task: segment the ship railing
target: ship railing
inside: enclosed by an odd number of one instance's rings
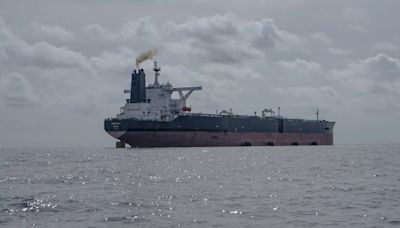
[[[196,116],[213,117],[222,117],[220,118],[227,117],[244,118],[257,118],[261,119],[274,118],[272,117],[264,117],[251,115],[247,115],[229,114],[213,114],[195,113],[188,113],[184,115],[187,116]]]
[[[222,117],[222,115],[213,114],[197,113],[186,113],[185,116],[197,116],[212,117]]]

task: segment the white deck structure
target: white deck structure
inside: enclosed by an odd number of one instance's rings
[[[121,108],[121,112],[117,116],[117,118],[122,119],[132,118],[140,120],[167,121],[171,121],[180,115],[184,115],[192,110],[191,108],[186,106],[186,101],[193,91],[202,89],[202,87],[187,87],[175,88],[168,82],[165,84],[159,84],[158,78],[161,70],[157,65],[157,61],[154,61],[154,65],[155,79],[153,84],[149,84],[145,89],[146,93],[146,102],[132,103],[128,100],[126,104]],[[172,97],[173,92],[178,92],[179,98],[174,100]],[[124,90],[124,93],[131,93],[131,90]]]

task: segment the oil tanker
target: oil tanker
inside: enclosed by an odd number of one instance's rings
[[[159,83],[160,69],[154,60],[154,68],[155,76],[154,83],[146,86],[145,73],[143,69],[134,69],[131,76],[131,89],[123,92],[131,95],[115,117],[105,119],[104,124],[105,131],[117,140],[117,147],[124,147],[125,143],[133,147],[205,147],[228,146],[269,146],[300,145],[333,145],[333,129],[336,122],[320,120],[317,111],[315,120],[298,119],[282,117],[278,111],[277,115],[270,109],[264,109],[260,115],[238,115],[226,110],[213,114],[191,113],[191,107],[186,106],[186,101],[193,92],[203,87],[174,87],[168,82],[164,84]],[[173,92],[180,96],[176,99],[172,97]]]

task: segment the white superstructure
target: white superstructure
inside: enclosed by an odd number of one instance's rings
[[[191,111],[191,108],[186,106],[186,101],[187,99],[193,91],[203,89],[200,87],[187,87],[175,88],[168,82],[165,84],[159,84],[158,78],[160,75],[160,69],[155,61],[154,63],[155,79],[153,84],[149,84],[146,88],[140,88],[140,85],[133,84],[134,77],[140,77],[142,73],[143,81],[145,76],[143,70],[134,71],[132,74],[132,81],[131,90],[126,90],[123,92],[131,94],[131,98],[121,109],[121,113],[117,115],[117,118],[123,119],[130,118],[134,118],[140,120],[169,121],[171,121],[177,117]],[[131,91],[135,89],[137,91],[141,91],[145,96],[146,100],[132,102],[133,98],[138,94]],[[174,100],[172,97],[173,92],[178,92],[179,98]],[[140,90],[144,90],[144,92]]]

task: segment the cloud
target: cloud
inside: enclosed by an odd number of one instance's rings
[[[346,56],[351,54],[352,52],[351,50],[338,48],[329,48],[329,51],[332,55],[337,56]]]
[[[106,50],[100,55],[91,57],[88,62],[93,67],[99,71],[110,71],[123,74],[124,73],[129,72],[129,68],[130,70],[134,65],[134,57],[136,57],[136,55],[131,49],[127,48],[120,48],[117,50]]]
[[[399,83],[395,84],[390,84],[376,83],[378,84],[373,84],[371,85],[369,90],[373,93],[376,94],[383,94],[393,96],[399,98],[400,98],[400,93],[399,89],[400,85]],[[393,105],[398,105],[397,103]]]
[[[74,34],[73,33],[58,25],[51,26],[49,25],[41,24],[37,22],[33,22],[32,26],[35,32],[39,35],[52,38],[56,38],[58,40],[65,42],[71,41],[75,39],[76,38]]]
[[[12,107],[30,107],[40,105],[39,100],[32,86],[26,78],[22,75],[16,72],[12,72],[3,77],[0,77],[0,100],[5,106]]]
[[[252,113],[262,107],[281,107],[289,117],[314,117],[316,107],[320,108],[325,118],[338,121],[338,142],[349,142],[359,136],[359,131],[369,132],[366,123],[377,122],[373,129],[384,129],[379,110],[385,110],[386,126],[394,123],[400,109],[399,102],[399,31],[393,28],[398,3],[383,4],[367,2],[349,3],[304,1],[298,2],[288,1],[284,4],[277,0],[261,4],[246,4],[241,1],[224,1],[216,3],[183,3],[179,1],[171,2],[163,8],[152,7],[151,1],[136,4],[103,2],[105,4],[94,4],[75,1],[59,5],[26,3],[24,7],[11,1],[3,4],[5,21],[0,16],[0,102],[3,107],[0,111],[3,117],[35,126],[44,115],[46,119],[62,119],[57,127],[71,129],[92,124],[87,129],[88,134],[103,134],[101,121],[104,117],[115,116],[125,99],[122,89],[129,89],[131,69],[137,54],[152,48],[160,50],[157,60],[162,68],[160,82],[170,81],[174,86],[203,86],[203,91],[194,92],[188,101],[196,112],[212,112],[223,109],[232,108],[242,114]],[[143,63],[148,83],[153,83],[152,62]],[[36,110],[36,114],[27,118],[14,107]],[[25,20],[16,14],[7,14],[17,9],[30,20]],[[394,137],[398,132],[382,133],[381,138]],[[51,130],[52,126],[43,121],[44,130]],[[105,136],[97,141],[102,145],[109,138]],[[83,145],[87,143],[86,137],[78,137]],[[12,93],[11,87],[20,89],[21,93]],[[349,126],[353,123],[358,125],[357,132]],[[0,136],[0,145],[9,142]],[[58,138],[67,138],[71,135],[62,134]],[[173,13],[167,13],[168,9],[173,9]],[[14,130],[11,125],[6,129]]]
[[[345,69],[333,71],[333,75],[346,86],[354,90],[358,90],[359,92],[370,93],[379,93],[393,96],[393,95],[397,96],[399,94],[398,89],[400,86],[400,60],[381,53],[376,55],[354,63],[349,64]]]
[[[319,41],[320,42],[326,45],[330,45],[332,44],[332,40],[325,34],[321,32],[319,32],[312,34],[311,37],[312,38]]]
[[[333,88],[329,86],[324,86],[314,87],[305,85],[305,86],[294,87],[282,88],[278,88],[274,89],[274,91],[282,95],[283,95],[287,96],[288,94],[297,100],[298,99],[303,100],[303,102],[315,104],[318,103],[322,104],[321,100],[325,101],[330,100],[330,101],[335,100],[336,102],[340,102],[343,98],[343,95],[342,95]],[[322,99],[319,98],[324,98]]]
[[[77,67],[88,71],[93,77],[97,74],[88,63],[87,58],[82,53],[71,50],[65,47],[58,47],[43,41],[37,42],[33,44],[30,44],[12,32],[3,24],[0,29],[0,49],[3,56],[7,56],[8,62],[9,64],[13,64],[18,66],[23,65],[29,65],[41,68],[64,67]]]
[[[89,33],[93,33],[103,39],[118,42],[125,40],[132,40],[139,38],[146,39],[159,37],[158,30],[152,21],[150,17],[142,17],[137,20],[128,22],[123,25],[121,29],[114,31],[111,30],[98,24],[92,24],[84,26],[83,30]]]
[[[394,51],[392,52],[399,51],[400,49],[400,47],[392,43],[384,42],[377,42],[372,45],[372,46],[375,50],[387,52]]]
[[[167,22],[164,24],[162,29],[169,39],[175,39],[173,44],[174,48],[166,48],[174,53],[185,54],[185,52],[194,57],[196,55],[201,57],[208,62],[227,63],[239,63],[254,58],[262,56],[262,52],[252,47],[250,36],[243,31],[246,30],[246,22],[241,18],[233,14],[227,14],[201,18],[193,18],[183,23],[176,23],[172,21]]]
[[[168,53],[170,59],[177,60],[179,65],[184,62],[188,58],[205,63],[238,64],[244,63],[256,59],[262,59],[266,57],[276,58],[280,56],[290,56],[290,52],[310,53],[307,49],[308,41],[309,37],[303,38],[293,33],[281,29],[276,25],[275,21],[269,18],[264,18],[257,20],[250,20],[239,16],[233,13],[228,13],[211,16],[198,18],[194,17],[182,22],[169,21],[163,22],[158,25],[151,20],[151,18],[145,17],[126,23],[119,29],[111,29],[98,24],[91,24],[84,27],[84,31],[94,39],[115,43],[115,45],[133,46],[140,52],[152,48],[157,48],[161,53]],[[312,39],[319,39],[326,43],[330,39],[322,33],[315,33]],[[182,60],[181,56],[188,56]]]
[[[191,55],[198,55],[208,62],[212,62],[228,64],[236,64],[259,58],[264,58],[265,55],[273,55],[272,49],[279,52],[286,52],[292,50],[302,49],[304,45],[303,39],[292,33],[279,29],[273,20],[268,18],[264,18],[260,20],[247,20],[232,13],[228,13],[223,15],[218,15],[201,18],[193,18],[183,23],[177,23],[172,21],[166,22],[163,26],[163,30],[167,38],[175,40],[174,48],[167,48],[172,52],[175,50],[181,54],[187,53]]]
[[[254,40],[255,47],[269,49],[274,47],[282,51],[289,51],[294,49],[298,49],[303,47],[303,39],[296,35],[287,31],[278,29],[273,19],[265,18],[260,21],[254,21],[248,22],[244,24],[245,28],[244,31],[250,32],[255,34],[255,42]]]
[[[342,16],[349,20],[350,21],[362,21],[365,17],[366,16],[365,11],[360,8],[352,7],[347,7],[342,10]]]
[[[361,33],[368,33],[369,31],[368,29],[360,25],[350,25],[349,28],[350,30]]]
[[[273,66],[276,70],[274,77],[270,79],[271,83],[276,84],[277,88],[283,85],[291,87],[315,86],[319,86],[323,85],[330,84],[327,76],[326,71],[320,63],[308,60],[300,59],[297,59],[289,61],[283,60],[275,62]]]
[[[288,68],[300,71],[301,72],[320,71],[321,71],[321,67],[320,64],[312,61],[308,61],[301,59],[297,59],[293,61],[280,61],[276,64],[285,68]]]
[[[219,78],[238,79],[245,79],[243,80],[252,79],[262,79],[263,77],[260,73],[249,67],[243,66],[245,67],[239,67],[223,65],[222,64],[210,63],[212,64],[207,64],[202,66],[202,70],[207,74],[215,74],[220,75],[215,77],[215,78]]]
[[[398,80],[400,77],[400,60],[386,55],[381,53],[373,57],[368,58],[360,63],[359,65],[365,72],[370,78],[376,81],[393,82]]]
[[[84,26],[83,30],[87,32],[90,32],[96,35],[98,35],[102,38],[110,40],[116,39],[117,37],[113,32],[106,28],[98,24],[92,24]]]
[[[216,38],[221,36],[225,37],[236,36],[239,32],[239,26],[242,22],[240,18],[234,14],[231,13],[223,15],[217,15],[209,17],[199,18],[192,18],[184,23],[176,24],[175,22],[169,21],[167,24],[163,25],[167,27],[163,28],[175,32],[175,33],[191,37],[195,37],[197,39],[202,40],[206,42],[212,41]]]

